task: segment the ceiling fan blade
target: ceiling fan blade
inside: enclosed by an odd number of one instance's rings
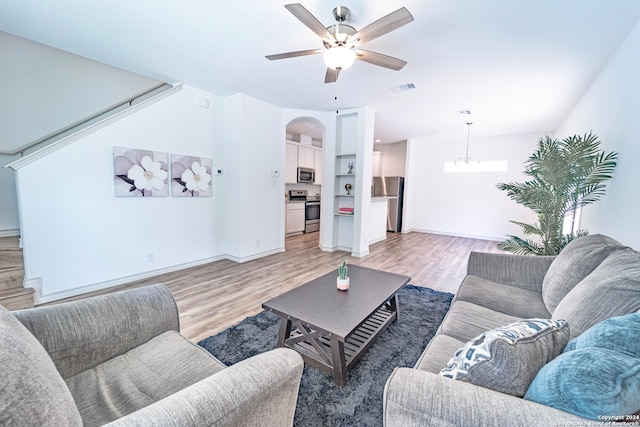
[[[363,61],[379,66],[398,71],[404,67],[407,63],[406,61],[393,57],[379,53],[375,52],[358,49],[356,52],[356,58]]]
[[[311,55],[319,53],[323,51],[322,49],[309,49],[311,50],[306,50],[289,52],[277,54],[270,55],[264,56],[270,60],[276,60],[289,58],[303,56]]]
[[[403,26],[414,20],[414,19],[410,12],[404,7],[403,7],[373,22],[348,38],[348,44],[354,43],[361,44],[379,37]]]
[[[325,77],[325,83],[332,83],[337,81],[339,74],[339,70],[335,70],[331,68],[327,68],[326,74]]]
[[[296,3],[284,5],[291,13],[316,34],[323,39],[333,40],[333,36],[321,22],[305,8],[302,4]]]

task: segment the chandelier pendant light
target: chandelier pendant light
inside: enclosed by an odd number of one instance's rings
[[[469,151],[470,133],[470,129],[473,122],[467,122],[468,130],[465,155],[464,157],[460,157],[458,158],[454,161],[454,165],[464,164],[468,165],[475,164],[480,164],[480,161],[469,157]]]

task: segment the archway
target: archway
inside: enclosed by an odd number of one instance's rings
[[[286,126],[285,181],[285,191],[287,196],[285,212],[285,237],[307,234],[310,239],[319,240],[320,220],[321,211],[320,206],[320,197],[323,178],[324,161],[323,148],[325,144],[326,128],[323,123],[314,117],[300,116],[288,122]]]

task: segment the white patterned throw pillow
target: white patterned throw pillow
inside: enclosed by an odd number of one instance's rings
[[[547,363],[560,354],[569,340],[569,324],[564,320],[534,319],[526,319],[485,332],[467,343],[457,351],[439,375],[463,381],[519,397],[524,395],[537,372]]]

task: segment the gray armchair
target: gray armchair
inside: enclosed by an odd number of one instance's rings
[[[180,335],[177,308],[171,292],[162,284],[67,303],[10,312],[0,306],[0,371],[3,379],[0,388],[0,425],[85,425],[188,426],[217,425],[234,426],[292,426],[303,363],[301,357],[293,350],[275,349],[227,367],[203,349]]]

